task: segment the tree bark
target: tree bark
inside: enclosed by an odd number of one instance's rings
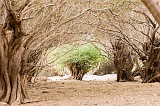
[[[83,70],[79,70],[76,65],[77,64],[73,63],[71,64],[70,64],[69,68],[71,73],[71,77],[68,79],[71,79],[82,80],[82,79],[84,75],[85,74]]]
[[[1,50],[5,50],[1,47],[4,46],[0,44],[1,49],[0,52],[1,53],[0,57],[1,58],[0,65],[0,73],[1,71],[0,78],[0,82],[1,86],[0,91],[1,91],[0,96],[0,101],[5,102],[9,104],[13,103],[14,102],[23,103],[24,101],[24,99],[28,99],[28,96],[26,91],[27,81],[27,77],[24,75],[20,75],[21,65],[21,57],[23,52],[23,48],[19,49],[12,57],[7,59],[6,54],[5,57],[2,53],[5,52]]]
[[[119,41],[115,41],[114,44],[112,42],[112,46],[114,54],[114,61],[113,59],[115,67],[117,74],[117,82],[122,81],[120,80],[127,81],[133,81],[134,79],[132,75],[133,62],[132,60],[131,51],[129,51],[127,46],[125,44],[118,40]]]
[[[141,0],[148,9],[158,23],[160,26],[160,6],[159,8],[160,4],[160,0]]]
[[[26,99],[28,99],[28,96],[26,92],[26,82],[27,78],[23,75],[20,75],[22,59],[22,56],[24,49],[21,43],[17,43],[16,47],[17,47],[15,51],[15,49],[9,50],[10,49],[15,47],[13,47],[8,45],[7,41],[4,34],[2,24],[0,27],[0,74],[0,85],[1,83],[0,90],[0,101],[3,102],[10,104],[14,102],[21,103],[25,102],[24,101],[24,97]]]
[[[2,0],[0,0],[1,1],[0,4],[0,102],[4,102],[9,104],[16,103],[24,103],[26,98],[27,100],[28,98],[28,96],[26,90],[26,84],[27,86],[26,80],[27,80],[25,75],[22,75],[20,71],[21,71],[22,67],[22,58],[24,51],[24,49],[22,43],[22,39],[18,37],[20,33],[19,27],[17,24],[19,23],[13,23],[13,27],[7,25],[9,25],[11,20],[10,21],[9,16],[10,16],[4,6],[5,2]],[[15,28],[16,27],[18,28]]]
[[[5,51],[6,48],[7,50],[7,47],[5,48],[6,45],[4,43],[4,39],[2,34],[3,30],[2,32],[3,28],[3,25],[0,25],[0,74],[1,72],[0,77],[0,81],[2,85],[0,88],[0,91],[3,93],[0,93],[0,100],[4,102],[8,102],[9,100],[9,96],[11,91],[11,87],[10,82],[9,75],[7,71],[8,63],[7,55]]]

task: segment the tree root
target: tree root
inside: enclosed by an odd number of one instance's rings
[[[0,102],[0,106],[10,106],[8,104],[4,102]]]
[[[29,99],[24,99],[22,103],[23,104],[31,103],[38,102],[40,101],[37,99],[31,99],[33,100]]]
[[[76,80],[75,76],[72,76],[66,79],[64,80]]]
[[[157,74],[153,76],[149,76],[144,79],[142,83],[147,83],[160,82],[160,73]]]
[[[155,75],[148,80],[147,83],[158,82],[160,82],[160,73],[159,73]]]

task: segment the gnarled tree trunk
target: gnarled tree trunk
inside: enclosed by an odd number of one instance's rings
[[[148,55],[147,55],[145,60],[144,61],[144,66],[142,67],[145,67],[144,72],[145,70],[145,74],[143,82],[153,82],[157,81],[160,82],[159,78],[160,78],[159,74],[160,76],[160,50],[159,46],[160,48],[160,43],[159,39],[155,38],[153,39],[152,37],[152,42],[145,43],[143,46],[143,49],[145,53],[150,54]],[[154,34],[153,37],[155,36]]]
[[[115,41],[114,45],[112,42],[113,51],[114,55],[114,64],[116,69],[117,75],[117,82],[122,81],[120,80],[127,81],[132,81],[134,80],[132,74],[132,69],[134,64],[133,63],[131,53],[128,49],[125,44],[118,40],[119,41]]]
[[[143,45],[143,51],[145,51],[145,53],[149,53],[148,54],[144,60],[144,64],[145,70],[144,68],[145,74],[143,81],[143,82],[147,83],[145,82],[153,82],[157,81],[160,82],[160,44],[159,39],[156,38],[156,33],[158,29],[157,27],[156,29],[156,25],[153,25],[154,30],[151,37],[151,41],[148,42]],[[160,26],[160,0],[141,0],[145,5],[155,19]]]
[[[0,102],[4,102],[9,104],[14,103],[23,103],[25,102],[24,99],[28,99],[28,96],[26,92],[26,84],[27,86],[26,76],[21,74],[22,61],[22,57],[24,52],[24,48],[22,44],[21,32],[20,27],[20,23],[17,23],[12,13],[9,12],[12,12],[5,8],[5,6],[7,7],[8,0],[4,2],[3,0],[2,0],[0,4],[0,46]]]
[[[78,68],[77,65],[79,65],[75,63],[71,63],[69,66],[69,67],[71,74],[71,78],[70,79],[82,80],[82,79],[84,75],[85,74],[83,70]]]
[[[26,75],[21,75],[20,70],[21,72],[22,57],[24,49],[21,43],[17,43],[14,45],[10,45],[7,40],[6,37],[5,33],[3,31],[3,27],[1,24],[0,31],[0,74],[0,85],[1,83],[0,90],[0,101],[5,102],[10,104],[16,101],[19,103],[23,103],[24,102],[24,98],[28,99],[28,94],[27,96],[26,90],[27,80]]]

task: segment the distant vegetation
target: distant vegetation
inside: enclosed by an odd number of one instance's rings
[[[76,43],[70,44],[63,45],[60,47],[59,47],[52,52],[48,55],[48,61],[50,61],[50,63],[62,68],[68,67],[70,70],[71,71],[75,64],[78,70],[83,70],[85,74],[86,73],[94,68],[100,67],[98,65],[99,62],[101,62],[101,65],[107,62],[109,60],[104,56],[106,55],[102,50],[104,49],[102,45],[94,43],[81,43],[78,45]],[[60,73],[62,73],[61,70]]]

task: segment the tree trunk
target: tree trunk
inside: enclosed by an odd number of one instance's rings
[[[20,74],[22,61],[22,55],[24,51],[24,49],[21,43],[20,42],[16,43],[13,44],[15,45],[10,45],[8,39],[7,41],[7,36],[4,31],[3,25],[0,25],[0,101],[3,102],[10,104],[14,102],[15,103],[23,103],[25,102],[24,99],[28,99],[28,96],[26,91],[27,79],[25,75],[22,75]]]
[[[18,50],[12,51],[8,51],[9,49],[6,44],[7,44],[5,39],[1,32],[0,39],[0,74],[0,85],[1,83],[0,90],[0,101],[5,102],[10,104],[14,102],[17,103],[15,102],[21,103],[25,102],[23,98],[28,99],[28,96],[26,92],[26,86],[27,80],[25,75],[21,75],[20,73],[21,69],[21,63],[23,51],[23,47],[21,45],[16,49]],[[0,29],[2,29],[2,25],[1,27]],[[1,31],[2,33],[2,30]]]
[[[125,44],[118,40],[119,41],[115,41],[114,44],[112,42],[112,46],[114,54],[114,61],[113,59],[115,67],[117,74],[117,82],[122,81],[120,80],[127,81],[133,81],[134,79],[132,75],[133,62],[131,54],[131,51],[129,51],[127,46]]]
[[[141,0],[145,5],[153,16],[160,26],[160,0]]]
[[[84,75],[85,74],[83,70],[76,70],[78,69],[70,71],[73,73],[71,77],[72,78],[78,80],[82,80],[82,79]]]
[[[77,67],[75,63],[71,63],[73,64],[70,64],[69,68],[71,73],[71,77],[68,79],[71,79],[82,80],[82,79],[84,75],[85,74],[83,70],[81,70],[77,69]]]

